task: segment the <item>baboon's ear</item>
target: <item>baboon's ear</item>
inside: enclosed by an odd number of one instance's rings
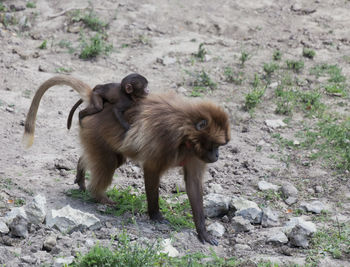
[[[133,91],[133,86],[132,85],[128,83],[127,85],[126,83],[125,90],[127,94],[131,94]]]
[[[200,120],[195,126],[197,128],[195,129],[199,131],[205,128],[206,128],[206,127],[208,124],[207,120],[203,119],[204,120]]]

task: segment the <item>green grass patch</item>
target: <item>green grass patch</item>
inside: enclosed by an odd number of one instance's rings
[[[95,36],[91,37],[89,42],[86,41],[85,38],[82,38],[81,43],[81,51],[79,57],[79,58],[84,59],[89,59],[94,58],[101,54],[107,54],[111,52],[113,48],[113,46],[112,45],[105,42],[100,34],[96,34]]]
[[[207,92],[207,91],[215,89],[217,85],[211,78],[208,73],[207,73],[203,70],[199,72],[195,72],[185,71],[187,74],[191,76],[192,80],[190,84],[193,88],[193,89],[190,95],[195,97],[198,96],[202,96],[202,94]]]
[[[246,94],[245,97],[245,101],[244,108],[248,111],[253,111],[257,105],[261,102],[261,99],[265,92],[265,88],[261,89],[262,88],[253,88],[250,93]]]
[[[132,194],[131,187],[126,188],[128,189],[120,190],[113,188],[107,192],[108,197],[117,203],[117,205],[113,207],[107,207],[106,212],[114,215],[119,216],[127,212],[131,213],[133,215],[144,213],[147,211],[147,204],[146,195],[143,193],[141,194],[137,192]],[[171,197],[166,200],[161,197],[159,198],[160,210],[165,218],[169,221],[172,227],[176,230],[183,228],[193,228],[194,226],[191,212],[191,208],[189,202],[187,198],[181,202],[179,201],[180,193],[179,193]]]
[[[25,205],[25,200],[23,199],[18,198],[14,200],[14,204],[17,208],[18,207]]]
[[[118,204],[114,206],[108,206],[105,211],[107,213],[116,216],[120,216],[126,213],[129,213],[134,216],[138,214],[147,213],[147,204],[146,195],[143,193],[133,192],[131,187],[124,189],[117,189],[115,187],[107,191],[107,196]],[[159,197],[160,210],[165,218],[169,221],[174,230],[179,230],[183,228],[194,228],[190,204],[187,198],[183,198],[180,202],[181,195],[185,193],[178,193],[166,199]],[[80,199],[87,202],[95,202],[88,191],[82,191],[77,189],[73,189],[66,192],[69,196]]]
[[[39,47],[39,49],[46,49],[47,47],[47,40],[44,40]]]
[[[315,57],[316,53],[313,49],[311,49],[304,47],[303,50],[302,55],[307,58],[312,59]]]
[[[302,110],[306,114],[311,115],[316,114],[322,114],[326,106],[321,102],[322,95],[317,91],[319,90],[305,91],[299,90],[296,86],[290,85],[292,81],[284,80],[275,90],[276,101],[276,105],[275,113],[280,114],[291,116],[294,110]]]
[[[70,73],[74,70],[72,68],[60,67],[55,69],[56,73]]]
[[[107,266],[119,267],[130,266],[154,266],[160,261],[162,256],[157,253],[159,250],[159,245],[155,244],[148,244],[144,246],[136,242],[131,243],[130,238],[124,233],[117,237],[117,242],[114,243],[114,249],[103,247],[98,244],[91,248],[89,252],[85,255],[79,255],[75,260],[70,266],[84,267]]]
[[[240,61],[241,66],[244,67],[246,61],[250,59],[251,57],[251,56],[248,52],[244,51],[242,51],[239,59]]]
[[[350,170],[350,118],[346,118],[345,120],[341,120],[335,116],[325,115],[316,125],[314,128],[306,126],[304,130],[297,135],[304,138],[304,140],[300,145],[307,149],[313,149],[317,151],[311,156],[314,158],[322,157],[324,159],[330,164],[332,168],[342,170]]]
[[[205,56],[207,53],[206,49],[204,47],[204,43],[200,43],[200,45],[199,45],[197,53],[194,54],[196,58],[198,58],[202,63],[205,59]]]
[[[326,228],[321,229],[314,234],[311,241],[311,247],[308,254],[307,261],[309,263],[313,266],[318,266],[319,259],[324,256],[328,255],[335,259],[339,259],[348,260],[350,255],[350,224],[336,224]]]
[[[2,4],[4,3],[0,2],[0,12],[6,12],[7,10],[7,8]]]
[[[82,191],[78,189],[71,189],[66,192],[66,195],[71,197],[74,198],[82,200],[86,202],[95,202],[94,198],[91,195],[88,191]]]
[[[36,8],[36,4],[33,2],[27,2],[26,5],[27,8]]]
[[[225,80],[228,82],[233,83],[237,85],[241,85],[244,80],[244,73],[242,72],[234,72],[232,68],[230,67],[226,67],[224,71]]]
[[[273,53],[273,60],[276,61],[280,61],[282,58],[282,52],[279,50],[275,50]]]
[[[107,27],[108,27],[108,23],[102,21],[94,11],[93,9],[89,9],[89,10],[85,12],[81,12],[80,10],[75,11],[71,14],[71,18],[72,22],[77,22],[82,21],[84,25],[94,31],[100,32],[104,32]]]
[[[310,69],[310,74],[315,76],[318,77],[327,75],[329,77],[328,81],[331,82],[337,83],[341,83],[346,81],[346,77],[343,75],[342,74],[342,70],[336,65],[330,65],[326,63],[322,64],[317,65]]]
[[[277,64],[273,62],[269,63],[264,63],[263,68],[264,71],[269,78],[278,68],[279,70],[279,68],[278,64]]]
[[[300,72],[304,67],[304,62],[301,60],[287,60],[286,63],[287,69],[292,70],[296,72]]]
[[[64,48],[68,49],[68,53],[72,54],[73,52],[74,54],[75,49],[73,47],[72,43],[69,41],[65,40],[61,40],[58,44],[58,45],[60,48]]]
[[[331,84],[327,84],[324,88],[327,94],[338,96],[345,97],[347,94],[346,88],[345,84],[341,83],[329,83]]]
[[[74,262],[68,266],[79,267],[84,267],[107,266],[119,267],[158,266],[166,266],[181,267],[185,266],[198,267],[202,266],[207,267],[230,267],[239,266],[239,261],[234,258],[219,258],[213,250],[210,255],[205,255],[202,253],[194,253],[188,254],[182,257],[169,257],[167,254],[161,253],[161,246],[159,242],[157,242],[146,244],[141,244],[138,242],[132,242],[125,232],[115,238],[117,241],[113,243],[113,248],[109,248],[101,246],[98,244],[91,248],[89,252],[84,255],[78,254]]]

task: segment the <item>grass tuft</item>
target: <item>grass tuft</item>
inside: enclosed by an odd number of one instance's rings
[[[106,43],[99,34],[96,34],[96,35],[90,38],[90,42],[86,42],[85,38],[82,39],[81,50],[79,57],[82,59],[89,59],[94,58],[101,54],[106,54],[110,53],[113,48],[114,47],[110,44]]]

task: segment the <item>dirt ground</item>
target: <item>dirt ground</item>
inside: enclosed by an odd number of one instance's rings
[[[205,194],[214,191],[212,184],[219,184],[224,195],[245,197],[261,205],[266,204],[257,187],[257,183],[262,180],[279,185],[286,181],[293,183],[299,190],[299,201],[317,199],[326,204],[330,212],[329,217],[340,214],[346,223],[350,221],[350,187],[348,170],[338,173],[318,158],[309,164],[303,164],[310,152],[305,150],[292,151],[287,147],[281,147],[272,135],[277,132],[286,138],[293,139],[296,132],[302,128],[299,122],[312,122],[313,118],[304,118],[303,113],[298,111],[291,117],[275,114],[276,105],[272,87],[268,86],[261,102],[252,113],[243,109],[246,94],[250,92],[254,74],[264,75],[263,64],[272,61],[273,52],[278,49],[283,53],[283,61],[290,59],[302,59],[306,64],[299,78],[306,82],[310,76],[308,69],[319,63],[337,64],[341,69],[344,76],[348,78],[350,73],[350,1],[342,0],[312,1],[276,1],[271,0],[255,1],[188,1],[124,0],[93,1],[93,8],[100,19],[108,23],[105,41],[113,45],[113,51],[90,60],[79,59],[80,39],[82,35],[91,36],[96,34],[81,22],[72,22],[70,11],[89,8],[89,2],[80,0],[74,1],[41,0],[35,1],[35,8],[26,7],[27,1],[1,1],[6,6],[25,7],[24,10],[8,12],[17,22],[0,23],[0,181],[0,216],[15,205],[8,200],[19,199],[29,200],[38,193],[46,195],[49,208],[60,208],[67,204],[96,215],[120,229],[122,219],[100,214],[96,208],[97,204],[71,198],[65,193],[70,189],[78,187],[74,183],[74,169],[80,154],[77,115],[73,120],[73,128],[68,132],[66,128],[66,120],[70,109],[79,98],[76,92],[66,87],[56,87],[49,90],[42,99],[37,119],[34,146],[27,151],[22,145],[23,123],[35,91],[42,82],[64,71],[94,87],[98,83],[117,82],[131,72],[137,72],[147,77],[151,92],[175,91],[190,97],[193,92],[191,73],[204,70],[218,86],[202,95],[221,106],[230,114],[232,141],[221,149],[220,161],[208,166],[205,185]],[[209,253],[211,248],[220,256],[237,258],[256,262],[261,259],[279,262],[304,264],[309,254],[309,249],[289,248],[289,257],[283,247],[266,244],[262,238],[264,229],[256,225],[254,231],[235,235],[227,231],[219,241],[219,247],[203,246],[194,236],[189,247],[185,239],[176,246],[181,254],[198,251]],[[116,172],[113,185],[123,188],[130,186],[143,190],[142,174],[130,162]],[[151,224],[146,215],[139,218],[137,227],[133,224],[126,226],[130,233],[156,238],[169,238],[170,231]],[[176,183],[182,179],[178,169],[173,169],[162,178],[161,195],[170,195]],[[324,95],[323,100],[341,114],[349,114],[348,96],[341,99]],[[223,70],[228,66],[235,72],[241,72],[244,77],[242,83],[237,84],[226,81]],[[283,119],[289,118],[287,127],[271,131],[265,124],[265,119]],[[294,215],[285,212],[298,206],[289,207],[279,198],[274,204],[279,211],[283,222]],[[342,255],[338,261],[326,253],[326,258],[341,266],[349,266],[349,254]],[[303,47],[311,48],[317,53],[313,60],[302,57]],[[194,56],[202,42],[207,53],[203,62]],[[57,160],[68,166],[73,171],[60,171],[55,166]],[[242,51],[248,52],[249,56],[243,67],[239,64]],[[248,244],[250,248],[245,250],[235,249],[235,244]],[[327,227],[332,221],[316,222],[318,228]],[[318,195],[313,190],[318,185],[324,189]],[[24,241],[17,244],[25,251],[28,244]],[[279,82],[278,77],[272,76],[270,83]],[[46,49],[38,48],[47,39]],[[185,229],[182,233],[195,233],[190,229]],[[303,87],[318,85],[313,81]],[[5,186],[10,180],[13,187]],[[1,12],[2,22],[6,12]],[[335,106],[340,101],[346,104]],[[291,160],[280,160],[288,156]]]

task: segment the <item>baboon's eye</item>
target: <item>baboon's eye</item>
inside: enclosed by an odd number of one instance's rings
[[[206,121],[205,119],[200,121],[196,124],[196,128],[198,131],[204,129],[207,125],[207,119]]]

